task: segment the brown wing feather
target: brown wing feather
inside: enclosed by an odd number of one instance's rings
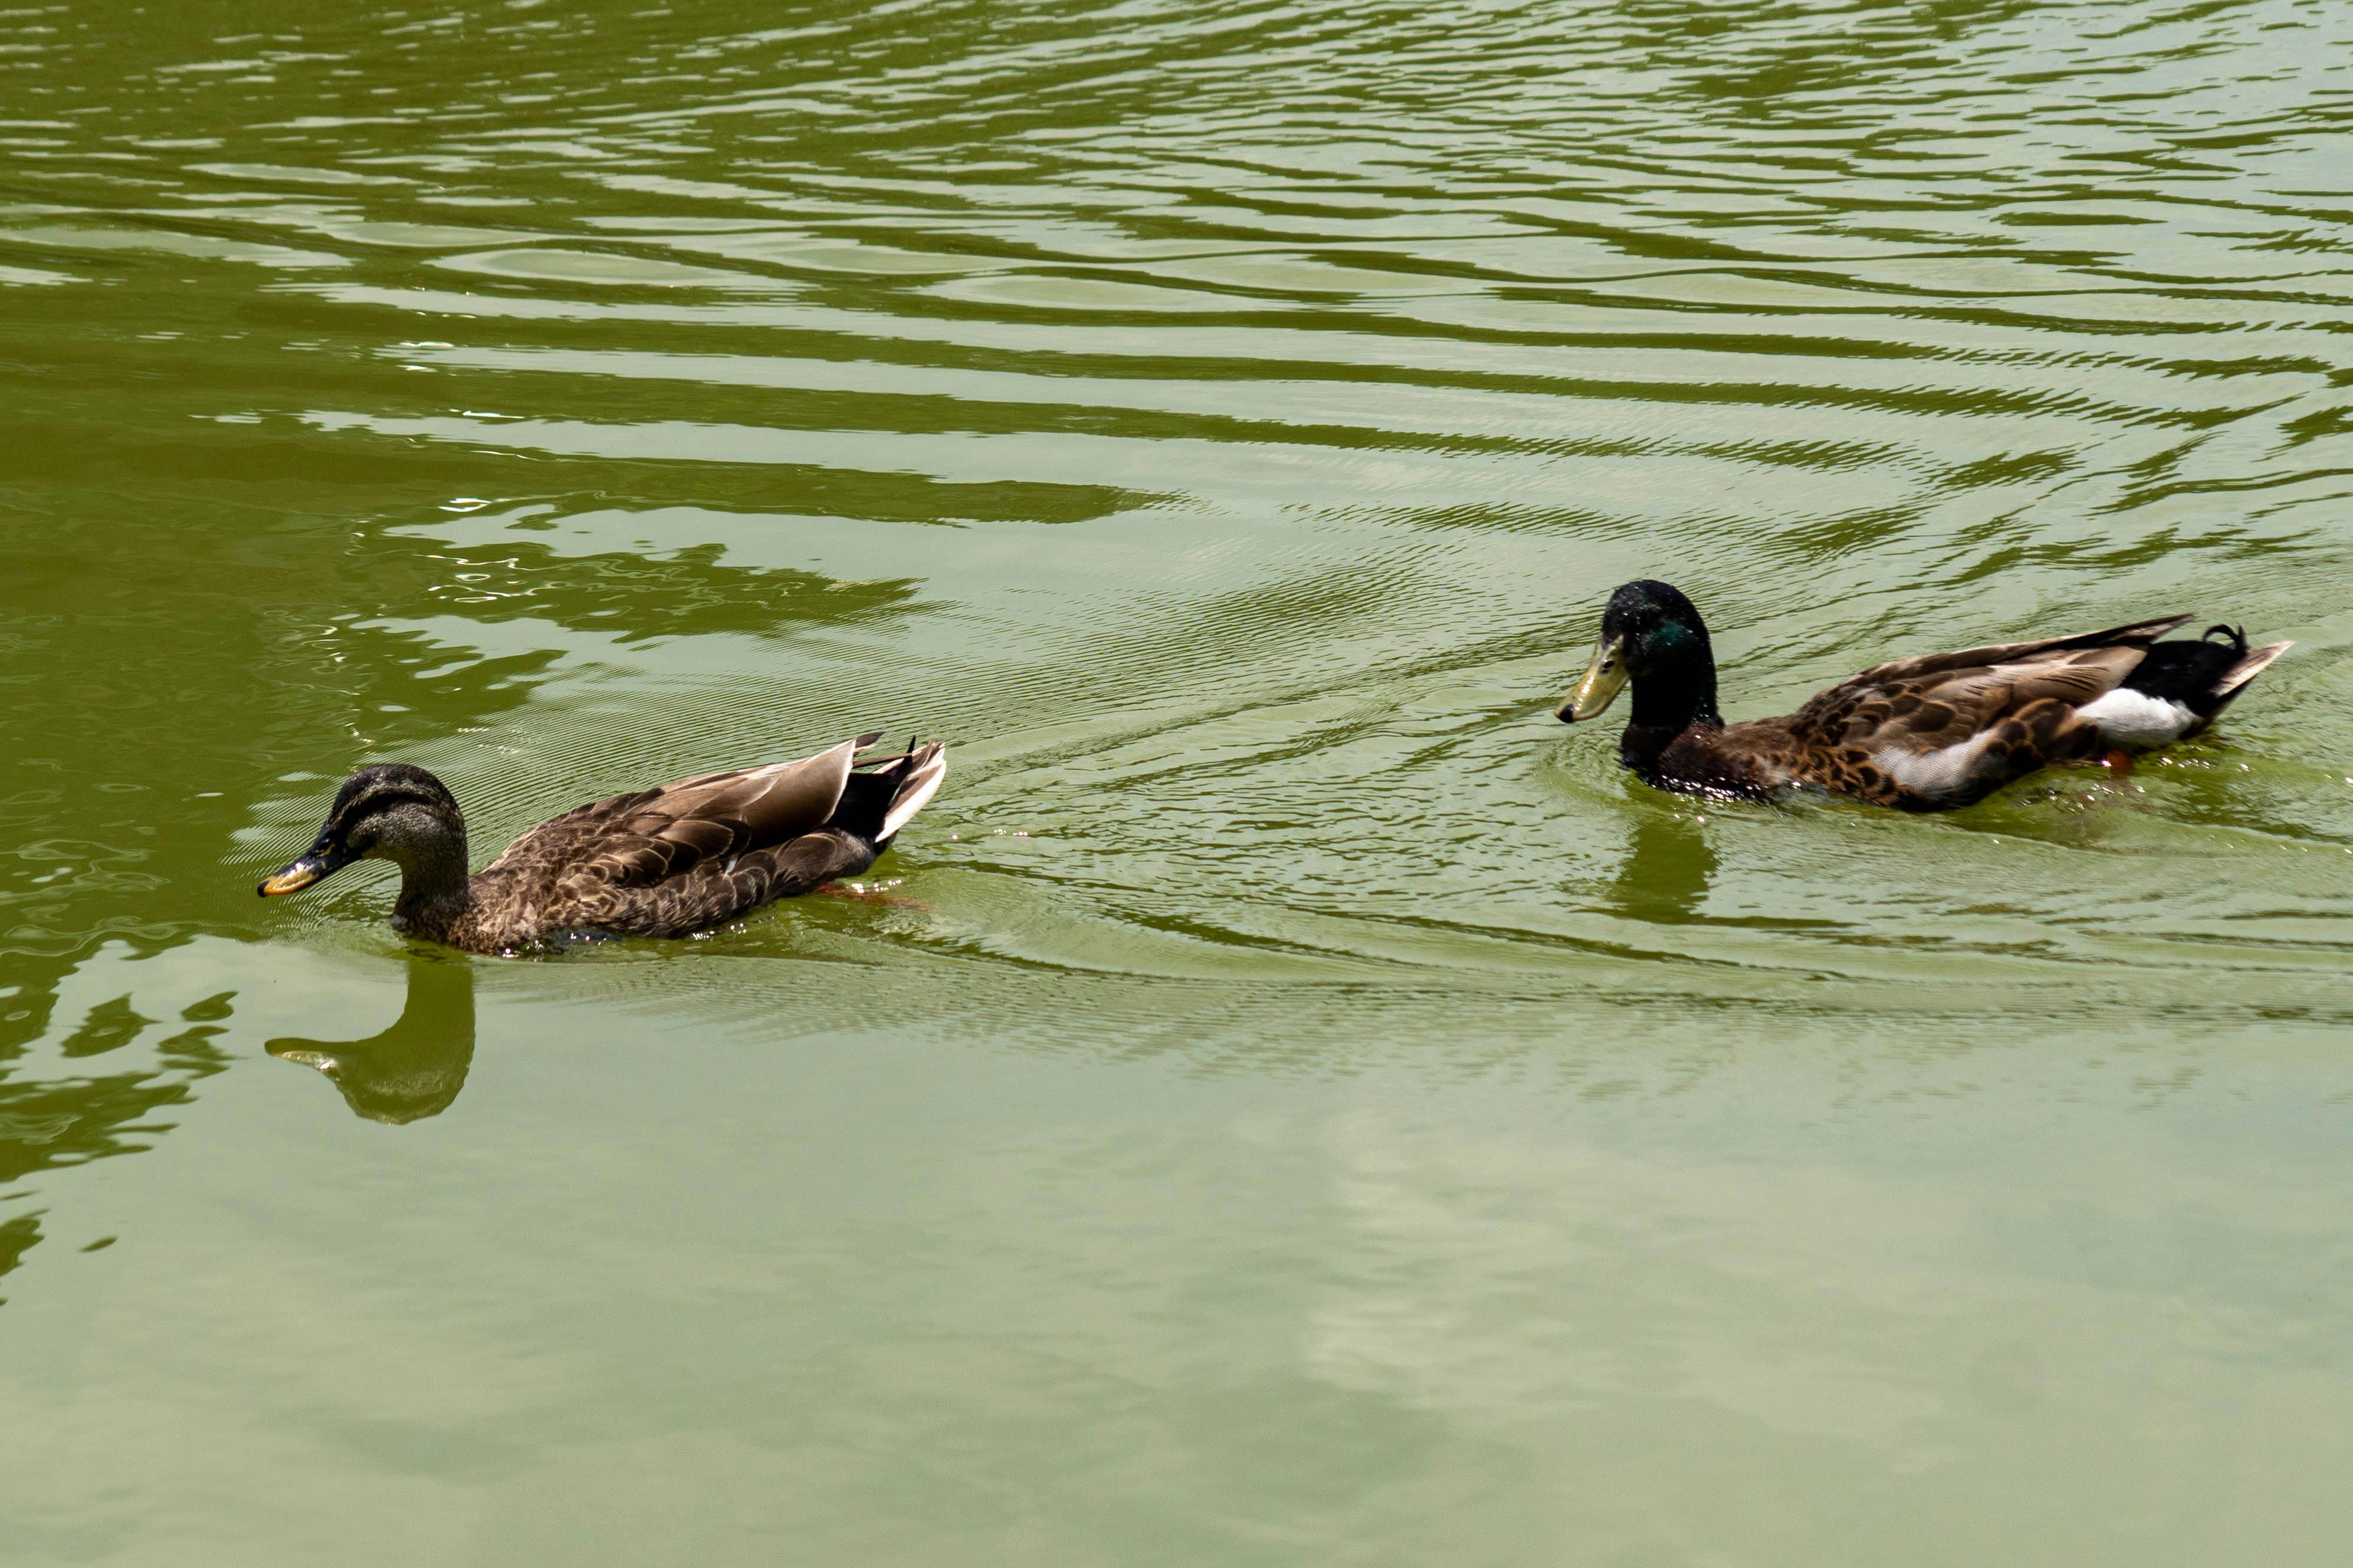
[[[645,887],[683,875],[701,866],[785,843],[823,826],[840,799],[857,745],[853,741],[805,759],[715,773],[588,804],[531,830],[512,842],[488,870],[522,873],[541,867],[556,872],[560,888],[578,898],[596,887]]]
[[[870,842],[839,829],[824,828],[779,844],[761,846],[726,860],[707,859],[655,884],[628,887],[569,878],[563,883],[576,919],[594,929],[637,935],[676,937],[736,918],[773,900],[809,892],[830,879],[857,873],[872,863],[876,851]]]
[[[2128,646],[2144,649],[2165,634],[2188,623],[2191,616],[2180,614],[2084,634],[2003,645],[1992,645],[1952,652],[1923,655],[1882,664],[1821,693],[1825,697],[1848,686],[1867,683],[1889,685],[1921,677],[2032,659],[2040,656],[2079,649]]]
[[[1822,691],[1790,716],[1738,724],[1719,731],[1687,731],[1661,755],[1662,771],[1733,794],[1763,794],[1793,784],[1810,784],[1907,810],[1940,810],[1966,805],[2043,765],[2077,757],[2099,739],[2097,727],[2077,721],[2075,710],[2119,686],[2142,661],[2151,643],[2188,617],[2167,617],[2073,637],[1928,655],[1884,664]]]
[[[1793,738],[1809,746],[1924,753],[1967,742],[2031,704],[2052,699],[2072,710],[2112,690],[2139,664],[2149,644],[2190,617],[2173,616],[2045,641],[1994,646],[1893,661],[1823,690],[1783,722]]]

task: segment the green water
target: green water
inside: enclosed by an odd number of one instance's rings
[[[16,1563],[2132,1565],[2321,1563],[2342,1555],[2353,1432],[2353,11],[2331,3],[1556,4],[310,5],[256,1],[0,11],[0,1531]],[[2298,643],[2211,737],[2123,782],[2076,771],[1936,820],[1831,804],[1702,807],[1630,783],[1606,735],[1552,721],[1614,583],[1668,578],[1710,614],[1732,718],[1770,713],[1883,657],[2185,612]],[[575,802],[711,768],[804,753],[869,727],[951,739],[947,788],[864,881],[699,941],[511,963],[405,947],[380,866],[266,905],[251,894],[364,760],[423,763],[468,805],[478,855]]]

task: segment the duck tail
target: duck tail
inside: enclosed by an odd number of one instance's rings
[[[2285,642],[2251,649],[2242,628],[2217,624],[2196,640],[2182,639],[2155,643],[2113,694],[2082,709],[2082,715],[2102,724],[2111,741],[2122,744],[2158,744],[2200,731],[2224,709],[2244,687],[2294,644]],[[2137,696],[2154,700],[2156,707],[2134,708],[2130,700]]]
[[[2226,698],[2233,695],[2282,655],[2295,645],[2291,641],[2284,641],[2247,651],[2242,640],[2242,657],[2217,679],[2214,688],[2216,697]]]
[[[936,793],[944,778],[946,745],[938,740],[919,746],[911,741],[908,751],[852,772],[828,826],[839,828],[870,841],[879,853]]]

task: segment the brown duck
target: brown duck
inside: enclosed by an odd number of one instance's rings
[[[1557,716],[1569,723],[1598,718],[1630,683],[1633,708],[1619,745],[1622,764],[1657,787],[1724,798],[1759,798],[1802,787],[1831,792],[1912,812],[1962,807],[2044,766],[2159,747],[2203,730],[2248,682],[2293,645],[2285,642],[2251,650],[2242,630],[2215,626],[2200,639],[2157,640],[2191,619],[2179,615],[2076,636],[1916,657],[1883,664],[1819,693],[1794,714],[1726,725],[1717,710],[1715,668],[1707,629],[1688,597],[1663,582],[1636,581],[1619,587],[1607,604],[1596,657]]]
[[[523,833],[485,870],[469,877],[466,829],[458,805],[441,782],[422,768],[396,763],[364,767],[343,783],[311,849],[259,886],[263,897],[296,892],[358,859],[387,859],[403,872],[392,923],[406,933],[480,952],[512,954],[575,937],[600,935],[680,937],[739,917],[775,899],[799,895],[867,868],[936,791],[944,774],[944,743],[934,742],[856,767],[856,755],[881,739],[873,733],[802,760],[719,773],[586,805]]]

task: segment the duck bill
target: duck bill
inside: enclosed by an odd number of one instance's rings
[[[1604,638],[1579,681],[1556,713],[1563,722],[1577,722],[1598,718],[1610,706],[1627,682],[1622,637]]]
[[[257,892],[264,898],[290,894],[303,889],[349,864],[357,858],[339,847],[322,842],[259,884]]]

